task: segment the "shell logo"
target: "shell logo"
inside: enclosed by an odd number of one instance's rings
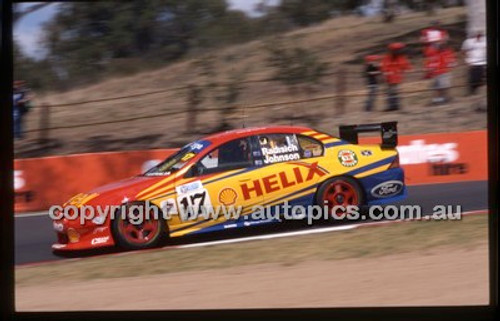
[[[236,192],[233,188],[225,188],[220,191],[219,196],[218,198],[220,203],[226,206],[234,205],[236,202],[237,196],[238,196]]]

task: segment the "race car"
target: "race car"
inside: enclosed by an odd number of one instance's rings
[[[397,150],[397,122],[388,123],[339,126],[339,138],[306,127],[286,126],[238,129],[211,135],[186,145],[157,165],[140,175],[114,183],[74,196],[61,207],[112,207],[112,215],[100,215],[85,221],[63,217],[52,220],[58,241],[51,247],[57,251],[78,250],[112,246],[128,249],[140,249],[158,246],[170,238],[281,221],[280,215],[254,218],[255,206],[271,208],[279,212],[282,204],[307,206],[316,204],[331,209],[344,206],[379,205],[393,202],[405,198],[404,170],[399,166],[399,156]],[[218,217],[199,216],[187,219],[180,214],[189,209],[212,208],[221,206],[238,207],[241,211],[237,217],[222,215]],[[126,210],[146,203],[168,215],[146,217],[140,223],[134,222]],[[382,144],[358,145],[359,133],[380,132]]]

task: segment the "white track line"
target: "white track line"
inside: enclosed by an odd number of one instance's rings
[[[271,239],[287,237],[291,236],[308,235],[322,233],[354,229],[356,228],[358,224],[351,224],[353,225],[337,226],[338,227],[319,228],[301,231],[293,232],[276,233],[274,234],[246,237],[233,239],[214,241],[205,242],[189,244],[181,245],[177,245],[176,248],[190,248],[210,246],[215,245],[237,243],[250,241]]]
[[[33,217],[44,216],[48,216],[49,213],[47,212],[33,212],[29,213],[22,213],[16,214],[15,213],[14,218]]]

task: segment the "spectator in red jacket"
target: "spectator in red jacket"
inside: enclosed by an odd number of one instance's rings
[[[430,54],[432,54],[432,50],[428,50],[440,44],[446,44],[449,38],[448,32],[442,28],[439,21],[432,21],[429,27],[422,30],[420,39],[423,45],[423,52],[426,57]]]
[[[384,57],[381,64],[381,69],[384,75],[388,87],[387,90],[387,100],[388,106],[385,111],[392,111],[400,109],[399,86],[403,79],[404,72],[411,70],[411,65],[404,53],[405,44],[401,43],[391,43],[388,47],[388,52]]]
[[[456,55],[452,49],[442,44],[438,44],[432,54],[427,57],[425,61],[425,66],[428,76],[433,79],[431,86],[435,91],[435,96],[432,101],[433,104],[445,103],[449,101],[448,91],[451,86],[451,70],[456,64]]]

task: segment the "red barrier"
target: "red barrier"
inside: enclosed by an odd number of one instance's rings
[[[111,182],[136,175],[155,165],[155,161],[161,161],[177,149],[164,149],[160,150],[134,151],[84,154],[15,160],[14,168],[15,200],[15,212],[33,211],[46,209],[55,204],[60,204],[74,195]]]
[[[447,183],[465,181],[484,180],[488,180],[487,159],[487,131],[470,131],[472,132],[427,134],[418,135],[400,136],[398,144],[398,150],[400,154],[400,164],[405,169],[406,184],[411,185],[426,184]],[[377,142],[381,139],[373,138],[360,138],[360,143],[370,143]]]
[[[175,149],[86,154],[15,160],[15,187],[16,197],[15,208],[16,212],[33,211],[47,209],[52,205],[62,203],[77,193],[84,192],[101,185],[135,175],[154,165],[152,162],[162,160],[172,153]],[[460,133],[448,133],[400,136],[398,148],[400,155],[400,162],[405,170],[407,185],[457,182],[462,181],[487,180],[487,138],[486,131],[473,131]],[[360,143],[372,143],[379,142],[380,138],[360,138]]]

